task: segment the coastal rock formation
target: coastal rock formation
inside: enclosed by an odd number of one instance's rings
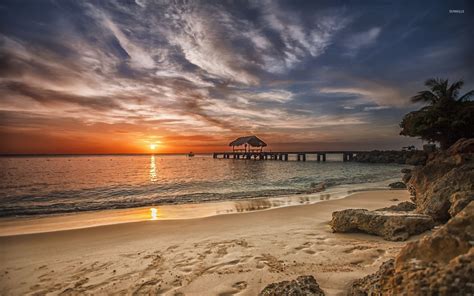
[[[282,295],[295,296],[323,296],[325,295],[314,278],[313,276],[299,276],[296,280],[288,281],[284,281],[270,284],[261,291],[259,295],[262,296],[278,296]]]
[[[375,211],[401,211],[408,212],[413,211],[416,209],[416,205],[414,203],[407,201],[399,203],[399,204],[388,207],[378,209]]]
[[[411,178],[412,174],[412,170],[411,169],[407,169],[405,168],[401,170],[402,175],[403,173],[402,180],[404,184],[405,182],[405,188],[407,183],[408,183]]]
[[[444,222],[457,213],[472,200],[474,200],[474,139],[462,139],[457,142],[445,152],[441,152],[430,155],[429,159],[425,165],[416,167],[410,172],[410,177],[408,183],[408,189],[412,195],[412,199],[417,206],[417,212],[432,216],[436,221]]]
[[[333,212],[332,217],[331,226],[334,232],[363,232],[382,236],[384,239],[392,241],[402,241],[407,239],[410,235],[419,234],[434,227],[434,221],[430,216],[398,211],[369,211],[365,209],[348,209],[346,210]]]
[[[383,263],[382,264],[377,272],[360,279],[354,281],[348,295],[358,296],[375,295],[393,295],[394,293],[391,294],[385,287],[387,286],[387,281],[393,277],[394,271],[394,258]],[[381,294],[383,290],[385,294]]]
[[[474,240],[474,202],[472,202],[446,224],[431,234],[415,242],[410,243],[402,249],[396,259],[385,262],[376,273],[355,281],[349,294],[355,295],[474,295],[474,248],[471,244]]]
[[[385,151],[373,150],[375,151],[357,153],[354,157],[353,160],[357,162],[374,163],[393,163],[415,165],[422,165],[426,162],[428,155],[426,152],[417,150],[407,151]]]

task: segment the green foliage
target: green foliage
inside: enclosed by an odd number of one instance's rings
[[[399,126],[402,128],[401,135],[416,137],[432,142],[439,142],[442,149],[446,149],[460,138],[469,138],[474,137],[474,102],[469,100],[471,96],[474,96],[474,89],[459,98],[459,92],[465,82],[459,81],[449,85],[448,80],[438,79],[428,79],[425,84],[430,90],[421,91],[411,99],[414,102],[423,102],[429,104],[417,111],[411,112],[405,115]]]

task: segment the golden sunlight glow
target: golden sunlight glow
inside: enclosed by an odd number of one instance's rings
[[[155,208],[150,208],[151,220],[157,220],[158,218],[158,210]]]
[[[152,155],[150,161],[150,181],[152,182],[156,182],[157,180],[156,166],[155,157],[156,156]]]
[[[155,150],[157,148],[157,144],[150,144],[149,147],[151,150]]]

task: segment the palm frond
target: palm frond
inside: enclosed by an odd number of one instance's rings
[[[472,90],[466,93],[457,100],[458,101],[465,101],[470,100],[468,99],[472,96],[474,96],[474,90]]]
[[[438,78],[431,78],[425,81],[425,86],[430,87],[428,88],[432,88],[438,85],[439,84],[439,80],[441,79]]]
[[[432,92],[438,96],[439,98],[444,97],[447,95],[447,91],[448,81],[447,79],[436,78],[432,78],[427,80],[426,79],[425,85],[430,88]]]
[[[454,100],[458,97],[459,93],[459,91],[462,87],[464,85],[464,81],[463,80],[459,80],[451,84],[451,85],[448,90],[448,97],[450,97]]]
[[[411,100],[413,102],[426,102],[433,103],[437,101],[438,101],[438,97],[433,93],[430,91],[420,91],[422,92],[418,92],[418,94],[412,97]]]

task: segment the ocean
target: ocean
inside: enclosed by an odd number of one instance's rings
[[[200,155],[190,158],[184,155],[83,155],[71,156],[0,157],[0,217],[43,215],[114,209],[120,209],[172,204],[202,203],[212,201],[227,201],[262,198],[280,198],[286,196],[309,195],[321,189],[321,183],[330,192],[342,187],[347,191],[367,190],[385,187],[389,182],[399,180],[401,176],[400,170],[405,166],[393,164],[372,164],[337,161],[343,157],[333,156],[329,157],[327,162],[317,162],[310,159],[305,162],[290,161],[213,159],[211,155]]]

